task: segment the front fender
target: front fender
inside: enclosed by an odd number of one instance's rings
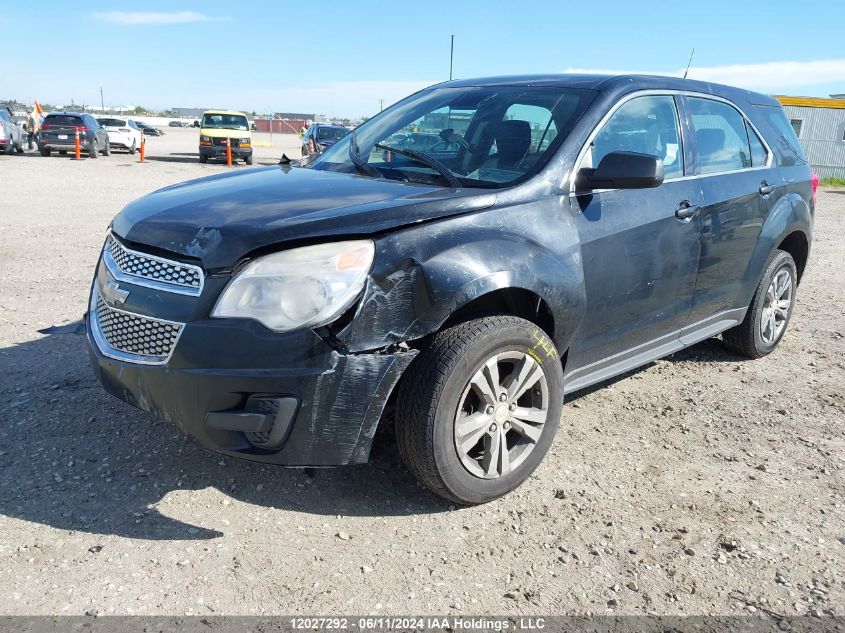
[[[566,214],[554,205],[522,205],[517,208],[496,209],[401,231],[378,240],[376,261],[354,319],[336,336],[350,352],[365,351],[399,342],[416,340],[437,331],[455,311],[488,293],[503,289],[522,289],[534,293],[546,302],[554,317],[555,331],[551,334],[558,349],[565,350],[583,315],[585,300],[580,247],[575,229],[570,226]]]

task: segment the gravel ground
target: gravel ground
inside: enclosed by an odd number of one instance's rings
[[[814,244],[792,324],[777,352],[760,361],[744,361],[711,340],[568,400],[559,434],[543,465],[517,493],[483,507],[457,510],[419,488],[398,462],[393,446],[383,441],[369,466],[325,470],[287,470],[234,461],[201,450],[177,430],[105,394],[91,376],[79,320],[107,222],[127,201],[161,186],[227,168],[195,163],[195,130],[168,130],[168,136],[149,139],[146,164],[124,154],[77,162],[62,157],[0,156],[3,177],[0,228],[0,585],[1,614],[142,614],[415,613],[584,614],[590,613],[735,614],[753,612],[843,614],[845,554],[845,441],[845,319],[841,307],[845,289],[845,190],[820,191]],[[258,150],[257,161],[275,162],[283,147],[298,155],[296,137],[275,137],[277,147]]]

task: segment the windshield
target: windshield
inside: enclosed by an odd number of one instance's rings
[[[127,123],[125,120],[109,118],[98,118],[97,120],[101,126],[110,127],[126,127]]]
[[[244,115],[224,114],[205,114],[202,119],[201,128],[208,128],[242,130],[248,130],[248,124],[247,119]]]
[[[75,127],[84,125],[80,117],[69,115],[48,115],[44,121],[42,127],[52,126],[57,127],[64,126]]]
[[[314,169],[360,173],[387,178],[435,183],[456,182],[465,187],[501,187],[513,185],[530,177],[543,166],[569,132],[594,96],[592,91],[560,87],[491,86],[487,87],[451,87],[435,88],[418,93],[398,103],[361,126],[328,149],[310,166]]]
[[[317,136],[318,140],[338,140],[344,137],[348,133],[347,129],[339,127],[325,127],[321,126],[317,128]]]

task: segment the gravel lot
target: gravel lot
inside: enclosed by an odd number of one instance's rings
[[[91,376],[80,326],[90,279],[109,219],[129,200],[165,185],[227,168],[196,163],[196,130],[168,130],[166,137],[149,139],[147,162],[122,154],[76,162],[65,157],[1,156],[0,266],[0,614],[278,614],[282,613],[631,614],[844,613],[845,600],[845,314],[845,190],[820,191],[814,244],[792,324],[777,352],[762,361],[744,361],[711,340],[592,390],[576,394],[567,402],[559,435],[543,465],[518,492],[487,506],[457,510],[419,488],[398,462],[392,445],[383,441],[370,465],[334,470],[284,470],[225,459],[202,450],[175,429],[105,394]],[[257,150],[257,162],[273,163],[283,150],[298,157],[297,137],[276,137],[276,147]]]

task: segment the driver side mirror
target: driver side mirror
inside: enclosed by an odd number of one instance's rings
[[[579,170],[576,180],[576,190],[613,189],[629,189],[652,188],[660,186],[664,179],[664,170],[662,161],[656,156],[641,153],[624,151],[616,151],[608,154],[601,160],[597,168],[583,168]]]

